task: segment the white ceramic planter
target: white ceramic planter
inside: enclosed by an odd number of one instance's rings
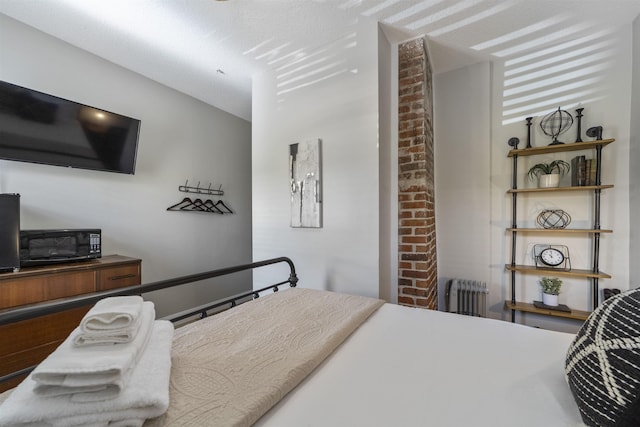
[[[554,295],[543,293],[543,304],[547,305],[548,306],[558,306],[558,295]]]
[[[550,174],[540,175],[539,180],[538,187],[541,188],[549,188],[558,187],[559,185],[560,178],[560,174],[555,173],[557,174]]]

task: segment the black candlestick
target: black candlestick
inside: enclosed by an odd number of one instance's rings
[[[528,117],[526,118],[527,124],[527,144],[525,148],[532,148],[531,141],[531,132],[532,118],[534,117]]]
[[[583,116],[582,112],[585,108],[579,108],[575,110],[577,114],[577,138],[575,142],[583,142],[582,138],[581,137],[581,119]]]

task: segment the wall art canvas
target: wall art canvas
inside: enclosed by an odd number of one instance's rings
[[[291,199],[290,203],[291,213],[291,219],[290,226],[297,228],[318,228],[322,227],[321,146],[321,139],[291,144],[289,148],[289,170]]]

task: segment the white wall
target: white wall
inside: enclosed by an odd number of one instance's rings
[[[585,109],[582,127],[584,140],[590,140],[583,132],[591,126],[603,125],[605,138],[615,138],[616,141],[603,149],[602,183],[616,185],[613,189],[602,191],[601,228],[612,228],[614,232],[601,237],[600,270],[612,275],[612,280],[600,280],[600,288],[610,287],[625,290],[630,286],[629,274],[630,262],[629,254],[630,234],[629,202],[630,178],[629,166],[632,51],[631,26],[626,26],[598,40],[608,46],[606,50],[598,52],[598,59],[593,63],[598,71],[591,76],[594,80],[586,87],[565,92],[561,84],[552,85],[549,97],[582,95],[579,99],[564,102],[560,106],[574,114],[579,101]],[[492,247],[490,263],[493,307],[499,307],[500,301],[509,298],[509,276],[503,268],[510,258],[510,236],[503,230],[510,225],[511,201],[506,191],[510,186],[512,162],[506,156],[509,148],[506,141],[514,135],[524,142],[526,138],[525,119],[512,123],[505,123],[504,111],[511,107],[504,106],[505,71],[504,62],[496,61],[493,65],[491,163],[491,234]],[[560,193],[518,197],[519,226],[535,227],[535,219],[540,210],[547,208],[558,208],[567,211],[572,217],[571,227],[590,228],[593,224],[592,196],[587,193]],[[569,246],[572,268],[590,269],[591,244],[585,236],[572,237],[540,235],[526,235],[518,239],[517,264],[532,264],[531,252],[533,243],[565,244]],[[591,287],[586,279],[565,279],[559,302],[581,310],[590,310]],[[546,161],[556,158],[563,158],[568,161],[578,153],[593,157],[596,153],[590,151],[568,153],[556,156],[524,157],[519,164],[519,188],[536,186],[522,178],[533,162]],[[531,301],[540,299],[539,287],[536,282],[539,277],[532,275],[518,275],[517,283],[518,301]],[[558,320],[542,316],[527,315],[526,324],[576,332],[579,325],[575,322]],[[538,114],[533,104],[544,100],[537,99],[523,109],[521,116],[534,115],[533,146],[547,145],[552,140],[541,132],[538,123],[543,114]],[[576,137],[576,125],[559,139],[572,144]],[[564,71],[565,75],[586,69],[579,67]],[[567,185],[568,175],[561,184]],[[550,106],[548,112],[558,107]]]
[[[143,282],[150,282],[251,261],[251,184],[250,123],[191,98],[42,33],[0,14],[0,79],[65,98],[140,119],[141,125],[135,176],[7,161],[0,161],[0,193],[21,193],[21,229],[94,227],[103,229],[103,254],[120,254],[142,259]],[[226,279],[207,291],[202,283],[185,291],[162,291],[149,296],[155,301],[160,316],[205,302],[209,299],[251,288],[250,276],[241,281]],[[223,216],[197,213],[167,212],[166,208],[188,195],[177,190],[188,179],[190,183],[222,185],[224,201],[237,213]]]
[[[436,205],[436,223],[438,267],[439,306],[443,308],[446,282],[450,279],[458,278],[489,281],[489,255],[492,250],[490,238],[490,122],[490,98],[491,76],[489,62],[474,65],[435,75],[434,80],[435,193]]]
[[[635,288],[640,287],[640,263],[636,262],[640,259],[640,220],[640,186],[640,154],[640,17],[635,19],[633,26],[633,62],[632,75],[633,85],[631,93],[632,102],[631,109],[631,117],[629,169],[630,173],[629,181],[630,193],[630,260],[637,260],[630,263],[630,287]]]
[[[398,45],[389,39],[383,28],[379,26],[378,35],[378,80],[379,100],[378,104],[379,112],[379,257],[380,288],[379,297],[389,302],[397,303],[398,295],[398,233],[398,204],[390,201],[398,199],[398,186],[397,182],[398,166],[398,115],[393,113],[398,111]]]
[[[330,62],[343,64],[331,71],[342,71],[324,79],[316,75],[313,82],[287,93],[279,93],[277,75],[266,74],[255,78],[253,83],[252,144],[253,178],[253,256],[255,260],[280,256],[290,256],[296,264],[301,286],[377,297],[379,292],[378,253],[379,248],[378,161],[378,107],[377,23],[362,20],[353,27],[353,42],[341,50],[327,53]],[[288,170],[288,144],[315,138],[322,138],[323,210],[323,227],[318,229],[289,228],[290,204]],[[254,288],[270,279],[270,274],[255,272]]]
[[[491,65],[479,64],[436,75],[434,79],[436,158],[436,199],[439,281],[442,287],[449,277],[465,277],[489,280],[489,316],[509,320],[511,315],[503,310],[505,300],[510,298],[510,276],[503,266],[511,260],[510,235],[504,231],[511,223],[511,197],[505,192],[510,188],[512,161],[507,156],[509,138],[515,136],[521,139],[520,149],[524,147],[526,140],[526,128],[524,119],[509,123],[505,115],[505,65],[503,61],[494,61]],[[616,185],[613,189],[602,191],[601,228],[612,228],[614,232],[601,238],[600,269],[612,275],[612,280],[600,280],[600,287],[627,289],[635,284],[629,279],[638,275],[630,273],[630,260],[638,258],[638,244],[634,243],[632,219],[638,216],[638,201],[632,198],[640,181],[630,165],[637,163],[638,153],[631,148],[630,139],[636,147],[639,130],[637,120],[631,121],[638,113],[638,85],[634,89],[634,108],[630,115],[632,72],[638,73],[638,49],[636,41],[635,65],[632,69],[632,28],[627,27],[610,34],[603,42],[608,46],[597,65],[596,79],[578,101],[585,108],[581,136],[586,140],[585,130],[590,126],[603,125],[605,138],[615,138],[616,142],[603,149],[603,183]],[[542,208],[560,208],[569,212],[573,218],[572,226],[579,228],[592,228],[593,214],[592,195],[560,193],[556,196],[547,193],[543,196],[518,196],[519,226],[535,227],[535,218]],[[589,238],[522,234],[518,237],[517,263],[531,264],[530,254],[533,243],[566,244],[570,249],[573,268],[590,268],[591,245]],[[591,291],[588,280],[566,279],[560,302],[577,309],[589,310]],[[516,319],[530,325],[575,332],[579,326],[578,322],[560,320],[543,316],[527,315]],[[517,275],[518,301],[540,299],[537,276]],[[538,99],[523,106],[522,117],[534,115],[533,146],[547,145],[550,141],[538,128],[539,111],[531,105],[542,100]],[[520,158],[518,187],[534,186],[522,178],[532,161],[551,160],[543,157]],[[550,86],[551,96],[566,95],[560,83]],[[576,126],[563,136],[566,142],[574,142]],[[573,113],[577,104],[573,101],[561,107]],[[521,64],[535,66],[535,59]],[[566,161],[578,153],[566,153]],[[594,152],[580,152],[591,158]],[[631,242],[632,252],[631,257],[627,249]]]

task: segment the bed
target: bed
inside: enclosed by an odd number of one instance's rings
[[[238,267],[255,268],[281,262],[289,263],[291,270],[289,278],[272,286],[201,307],[191,313],[181,313],[172,320],[183,322],[195,313],[203,319],[176,328],[172,340],[168,409],[161,416],[146,420],[145,426],[220,426],[224,425],[295,426],[584,426],[579,409],[565,378],[565,360],[576,335],[538,329],[501,321],[394,305],[375,299],[295,287],[298,281],[293,263],[286,257]],[[137,287],[35,307],[0,313],[0,325],[112,296],[140,293]],[[147,291],[175,285],[172,280],[144,286]],[[237,306],[212,316],[202,315],[226,306]],[[11,391],[1,397],[9,402]],[[235,267],[223,272],[240,271]],[[3,408],[0,404],[0,425]]]

